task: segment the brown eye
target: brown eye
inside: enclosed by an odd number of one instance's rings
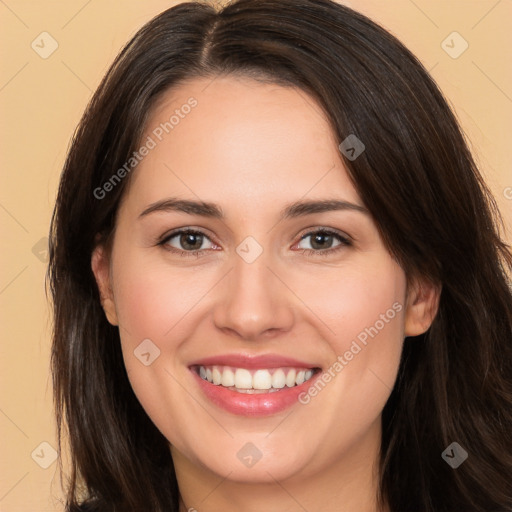
[[[338,233],[327,230],[318,230],[313,232],[308,233],[301,237],[298,247],[308,254],[320,254],[331,253],[351,245],[350,240]],[[306,241],[310,241],[301,246],[302,242]]]
[[[208,237],[203,233],[199,231],[189,230],[181,230],[170,234],[163,239],[159,244],[165,247],[165,248],[174,252],[197,254],[197,251],[201,251],[211,249],[206,242],[208,241],[213,245]]]

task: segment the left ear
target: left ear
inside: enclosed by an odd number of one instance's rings
[[[438,311],[442,286],[433,283],[424,278],[418,278],[411,280],[408,289],[406,302],[404,336],[416,336],[424,333],[429,329]]]
[[[91,261],[91,267],[95,277],[97,284],[101,300],[101,304],[103,308],[108,321],[111,325],[115,326],[119,325],[112,286],[109,263],[110,259],[104,246],[102,245],[97,245],[92,252]]]

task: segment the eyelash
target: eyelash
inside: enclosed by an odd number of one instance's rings
[[[340,243],[336,246],[325,250],[301,249],[302,254],[316,256],[329,256],[336,252],[352,245],[351,241],[347,236],[343,236],[342,234],[331,229],[321,228],[308,232],[301,236],[299,242],[309,237],[320,233],[329,236],[334,236]],[[161,246],[167,251],[187,257],[192,257],[194,256],[198,258],[205,255],[205,250],[185,251],[166,245],[171,239],[179,235],[186,234],[200,235],[211,241],[209,237],[204,233],[200,231],[192,229],[181,229],[165,235],[157,244],[157,245]]]

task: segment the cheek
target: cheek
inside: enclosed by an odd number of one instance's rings
[[[331,358],[323,381],[304,398],[304,403],[310,403],[316,409],[315,414],[334,414],[326,411],[324,400],[329,402],[340,417],[356,419],[363,423],[373,421],[382,409],[393,387],[399,366],[404,336],[403,329],[404,320],[406,279],[402,269],[388,256],[382,255],[370,264],[348,267],[336,273],[331,271],[324,287],[312,284],[313,276],[303,284],[302,293],[309,289],[308,305],[318,317],[317,324],[323,323],[329,328],[323,330],[331,350]],[[321,394],[324,398],[316,401],[316,396]],[[325,386],[330,392],[322,393]],[[359,428],[354,424],[353,429]]]
[[[300,278],[294,280],[296,293],[317,316],[316,324],[320,322],[326,327],[325,332],[330,341],[331,347],[339,354],[350,348],[351,341],[358,338],[364,343],[365,338],[375,337],[375,328],[386,337],[399,339],[403,317],[406,283],[404,272],[387,253],[383,252],[358,264],[348,265],[335,270],[331,268],[323,268],[302,273]],[[369,328],[373,336],[368,333]]]
[[[118,267],[114,283],[114,290],[116,306],[119,322],[133,342],[147,338],[154,339],[170,339],[175,338],[175,333],[180,330],[182,320],[192,311],[194,307],[207,293],[211,287],[208,274],[204,271],[196,273],[188,269],[171,268],[167,265],[147,259],[140,258],[132,261],[124,260]]]
[[[183,382],[185,368],[181,363],[181,345],[185,343],[197,324],[197,311],[216,280],[216,275],[213,271],[173,268],[164,263],[135,255],[127,255],[128,250],[123,257],[115,261],[114,291],[124,363],[132,387],[142,406],[157,425],[167,425],[168,421],[165,411],[176,411],[184,409],[183,390],[178,382]]]
[[[204,281],[182,270],[171,269],[158,262],[145,260],[141,257],[127,256],[119,259],[114,278],[114,291],[124,363],[132,388],[140,403],[154,423],[166,437],[174,438],[176,432],[187,432],[187,426],[181,418],[176,417],[176,411],[182,411],[187,404],[182,387],[184,368],[179,368],[179,361],[181,340],[186,339],[191,326],[190,320],[193,316],[193,307],[208,290],[207,283],[202,288],[200,283]],[[189,423],[191,418],[187,416]]]

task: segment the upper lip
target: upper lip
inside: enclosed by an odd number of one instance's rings
[[[319,366],[313,363],[300,360],[275,354],[256,355],[236,354],[224,354],[222,355],[212,356],[195,361],[189,366],[230,366],[238,368],[257,369],[266,369],[284,367],[313,368],[318,368]]]

